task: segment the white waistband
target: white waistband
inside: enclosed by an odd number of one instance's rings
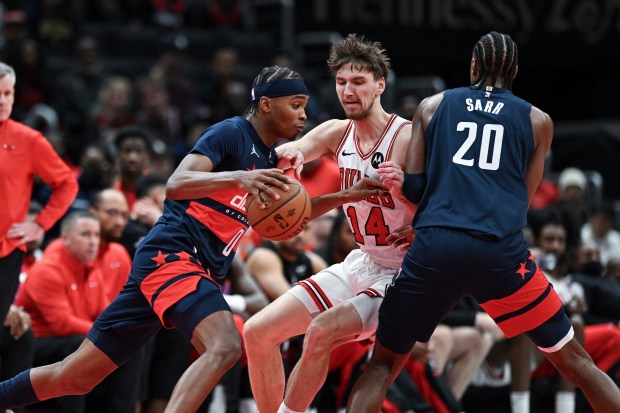
[[[369,256],[374,262],[384,267],[396,270],[401,268],[402,260],[390,260],[375,256]]]

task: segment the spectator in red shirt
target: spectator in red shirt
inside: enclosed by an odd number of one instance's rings
[[[65,213],[75,197],[78,189],[75,175],[56,153],[47,139],[41,133],[9,118],[13,108],[16,77],[14,69],[0,61],[0,198],[3,203],[0,221],[0,319],[4,320],[17,290],[24,252],[28,243],[41,237]],[[32,221],[26,219],[30,202],[34,176],[38,176],[52,188],[52,195],[40,214]]]
[[[135,186],[135,180],[144,175],[147,168],[149,166],[151,154],[150,150],[152,143],[148,135],[142,129],[134,127],[128,127],[120,130],[115,139],[115,146],[117,153],[117,159],[119,175],[114,187],[122,192],[126,199],[129,209],[131,210],[136,199]]]
[[[33,329],[37,338],[50,337],[63,337],[75,335],[85,336],[94,320],[107,304],[103,287],[101,271],[94,271],[94,263],[99,249],[100,225],[98,220],[92,213],[80,211],[71,214],[63,220],[61,227],[61,237],[58,247],[46,249],[41,260],[33,265],[20,291],[17,302],[31,314]]]
[[[108,303],[103,285],[102,273],[93,266],[98,251],[100,232],[100,226],[96,217],[88,212],[80,211],[71,214],[63,220],[61,227],[61,239],[58,247],[46,249],[41,260],[34,264],[18,295],[17,304],[23,307],[31,316],[32,328],[36,338],[34,360],[34,365],[42,365],[60,361],[79,346],[96,318]],[[84,399],[72,397],[58,399],[62,408],[77,412],[82,411]]]

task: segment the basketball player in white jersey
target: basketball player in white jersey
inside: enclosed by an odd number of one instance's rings
[[[353,250],[342,263],[336,264],[301,282],[246,322],[244,333],[252,389],[260,413],[305,412],[327,376],[331,350],[344,343],[373,337],[377,326],[378,310],[386,289],[399,269],[406,249],[414,237],[410,227],[415,209],[402,195],[394,196],[388,190],[402,185],[404,175],[402,171],[412,129],[409,121],[387,112],[382,108],[381,99],[389,69],[389,59],[381,45],[350,34],[346,39],[332,46],[328,63],[335,76],[337,93],[348,120],[329,120],[318,126],[299,140],[277,148],[279,158],[287,160],[294,168],[328,153],[337,156],[341,177],[341,189],[348,188],[364,177],[381,180],[386,188],[385,195],[342,206],[360,249]],[[304,349],[301,358],[291,374],[284,400],[285,377],[279,346],[285,339],[305,333]]]

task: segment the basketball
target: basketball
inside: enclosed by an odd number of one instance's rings
[[[280,199],[274,200],[268,195],[262,192],[258,193],[262,201],[266,205],[265,209],[261,209],[259,204],[254,197],[249,197],[246,206],[246,215],[249,222],[254,231],[263,238],[275,241],[288,240],[300,234],[310,220],[311,212],[311,203],[310,196],[302,185],[294,181],[288,184],[289,190],[285,191],[277,187],[271,187],[275,192],[280,195]]]

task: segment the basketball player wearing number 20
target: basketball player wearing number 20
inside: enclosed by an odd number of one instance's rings
[[[306,411],[326,377],[331,349],[346,342],[373,338],[377,324],[377,313],[386,289],[397,272],[404,255],[403,247],[407,247],[413,237],[412,229],[404,230],[412,221],[415,207],[404,198],[400,190],[404,179],[403,167],[411,133],[411,122],[385,111],[381,104],[381,96],[385,89],[389,66],[389,59],[380,44],[356,35],[349,35],[346,39],[333,46],[328,63],[336,81],[336,90],[341,104],[347,116],[347,120],[330,120],[316,127],[298,141],[289,142],[275,150],[280,154],[301,152],[306,162],[329,153],[338,159],[343,191],[368,179],[380,180],[386,189],[383,194],[344,204],[343,208],[360,249],[353,250],[342,263],[336,264],[299,283],[248,321],[244,331],[252,387],[260,413]],[[289,337],[306,333],[302,357],[291,374],[284,398],[284,375],[278,345]],[[393,235],[404,231],[407,236]],[[296,160],[291,154],[293,166]]]

